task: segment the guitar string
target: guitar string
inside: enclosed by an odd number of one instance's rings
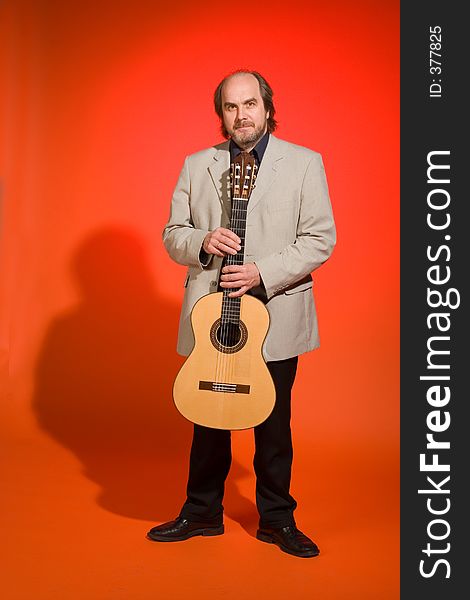
[[[231,302],[228,296],[230,292],[231,288],[225,288],[222,299],[223,304],[221,322],[222,331],[221,340],[223,347],[227,347],[231,341],[230,324],[230,315],[228,314],[227,305],[230,306]],[[241,166],[239,163],[234,163],[233,170],[232,204],[231,221],[231,228],[233,229],[232,223],[233,219],[236,214],[236,190],[240,188]],[[230,355],[222,350],[223,355],[222,358],[223,365],[222,374],[222,382],[229,382],[228,373],[231,361],[230,359]],[[227,259],[226,264],[231,265],[233,261],[230,254]]]
[[[220,382],[228,382],[225,372],[226,370],[226,359],[224,349],[224,347],[228,341],[228,335],[227,331],[228,327],[226,313],[226,307],[228,292],[225,288],[222,295],[222,308],[220,326],[220,333],[221,355],[220,359],[222,369],[220,371]],[[237,165],[232,165],[232,186],[237,184],[237,180],[239,177],[239,166],[237,169]],[[230,258],[227,258],[226,264],[230,264]],[[231,210],[233,211],[233,205]],[[231,220],[233,213],[232,211]]]
[[[241,240],[240,249],[236,255],[232,255],[231,264],[239,264],[244,262],[244,241],[246,226],[246,217],[247,201],[244,197],[246,194],[247,184],[245,179],[243,192],[235,201],[233,207],[232,229],[238,234]],[[227,313],[228,325],[229,344],[232,348],[239,342],[242,335],[240,323],[241,319],[241,306],[243,302],[242,297],[238,297],[233,299],[228,300],[229,306]],[[228,358],[227,381],[234,381],[234,370],[236,362],[234,354],[230,353]],[[232,291],[238,288],[230,288]],[[241,223],[245,227],[240,227]]]
[[[239,255],[234,255],[233,262],[239,262],[237,256],[241,257],[241,263],[244,263],[245,240],[246,230],[246,217],[248,200],[251,192],[249,182],[251,176],[257,172],[253,160],[252,162],[243,169],[245,176],[243,182],[243,189],[235,203],[234,224],[241,240]],[[235,300],[235,321],[236,325],[233,329],[233,338],[231,342],[234,346],[237,342],[237,336],[242,337],[241,324],[243,297],[241,296]],[[232,381],[234,366],[235,368],[235,356],[231,357],[230,381]],[[243,167],[245,167],[244,163],[245,157],[243,157]],[[251,183],[253,182],[253,178],[251,178]],[[242,227],[238,224],[240,223]]]
[[[221,382],[230,382],[227,376],[228,375],[227,370],[229,360],[224,351],[230,341],[230,320],[227,309],[230,302],[228,295],[230,292],[230,287],[223,290],[222,301],[221,330],[220,340],[222,347],[222,363]],[[234,191],[236,190],[239,184],[240,176],[240,165],[236,164],[233,167],[233,177]],[[237,194],[233,193],[232,196],[232,208],[231,221],[233,221],[234,213],[235,209],[234,204],[235,200],[234,196]],[[230,254],[227,259],[226,264],[230,265],[232,262]]]
[[[223,345],[230,348],[236,344],[237,310],[238,300],[234,298],[230,298],[229,295],[236,288],[226,288],[224,296],[223,327]],[[234,362],[233,352],[227,352],[224,357],[223,381],[228,382],[232,382],[233,378]],[[240,219],[240,207],[239,209],[240,200],[234,198],[232,206],[232,230],[239,232],[238,222]],[[238,254],[228,256],[227,265],[233,265],[239,263]]]
[[[224,382],[223,374],[224,370],[224,353],[223,349],[225,340],[225,300],[227,294],[224,288],[222,295],[221,313],[219,330],[216,334],[216,339],[221,347],[216,356],[216,365],[215,382]],[[231,165],[231,192],[236,184],[237,174],[237,167],[233,162]]]
[[[231,313],[231,312],[237,304],[237,300],[228,298],[234,288],[228,288],[226,294],[226,305],[225,318],[227,322],[226,327],[227,346],[233,346],[235,342],[235,327],[232,321],[237,321]],[[233,364],[234,360],[230,352],[226,357],[225,381],[232,382],[233,368]],[[239,200],[234,197],[232,200],[232,204],[231,227],[233,231],[238,229],[235,225],[238,218]],[[237,254],[229,256],[227,263],[231,265],[238,263]],[[240,184],[240,168],[238,174],[238,184]]]
[[[244,260],[244,232],[242,232],[240,227],[239,222],[246,224],[246,201],[237,199],[235,205],[235,209],[233,221],[233,228],[237,233],[241,240],[241,248],[236,255],[233,255],[232,264],[243,264]],[[230,345],[233,346],[238,342],[237,337],[241,336],[240,325],[241,316],[240,312],[241,308],[242,298],[239,297],[228,302],[234,307],[234,315],[228,312],[228,317],[233,319],[235,326],[229,324],[229,333],[231,336]],[[234,372],[236,361],[235,356],[231,355],[229,372],[227,373],[230,382],[234,381]]]
[[[236,288],[225,288],[222,298],[222,311],[220,325],[220,345],[231,348],[241,341],[242,333],[240,323],[242,319],[242,297],[229,298],[228,294],[236,290]],[[247,204],[250,194],[245,194],[250,187],[247,181],[251,174],[251,165],[248,165],[250,172],[245,176],[241,194],[232,193],[231,229],[241,238],[240,249],[237,254],[228,256],[227,261],[228,265],[239,264],[240,256],[244,263],[244,254]],[[217,353],[215,382],[223,383],[229,383],[233,381],[235,362],[234,352],[225,352]],[[232,165],[232,190],[236,190],[237,182],[239,190],[240,173],[241,169],[239,165]],[[242,233],[239,222],[244,225]],[[256,174],[256,167],[252,166],[255,174]],[[223,354],[219,362],[219,354]]]

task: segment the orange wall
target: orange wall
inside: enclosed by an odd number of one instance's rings
[[[333,258],[315,276],[323,351],[304,358],[309,366],[319,365],[316,375],[302,378],[302,386],[331,400],[320,407],[309,402],[304,405],[322,422],[322,431],[377,431],[381,437],[396,436],[397,419],[398,267],[398,13],[396,3],[341,2],[315,3],[294,1],[288,4],[272,2],[268,8],[222,6],[217,2],[174,2],[167,10],[152,2],[66,2],[16,2],[5,9],[10,23],[6,40],[3,155],[3,288],[2,353],[8,353],[13,383],[29,378],[49,323],[58,315],[93,299],[88,295],[99,294],[101,302],[146,301],[147,295],[160,304],[162,343],[170,356],[174,349],[175,319],[182,293],[183,268],[172,263],[161,246],[161,231],[167,217],[171,193],[185,155],[221,140],[210,97],[219,78],[236,66],[254,67],[264,73],[275,90],[281,137],[310,147],[323,153],[338,229],[338,245]],[[115,250],[127,255],[106,262]],[[360,394],[360,402],[350,400]]]

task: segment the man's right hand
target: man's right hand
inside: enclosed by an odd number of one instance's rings
[[[236,254],[241,248],[240,244],[241,242],[240,238],[232,231],[223,227],[219,227],[205,235],[203,243],[203,248],[206,253],[223,257],[229,254]]]

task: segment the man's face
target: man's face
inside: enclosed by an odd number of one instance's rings
[[[267,130],[267,121],[270,113],[265,111],[257,79],[252,74],[239,74],[231,77],[223,86],[222,93],[223,122],[228,133],[238,146],[248,151],[252,149]]]

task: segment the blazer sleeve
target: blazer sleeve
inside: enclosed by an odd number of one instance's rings
[[[295,241],[280,251],[261,258],[255,261],[266,290],[268,299],[307,276],[327,260],[331,254],[336,242],[336,231],[323,162],[320,154],[315,154],[308,164],[301,187],[300,212],[297,228]]]
[[[174,191],[171,203],[169,219],[163,230],[163,243],[169,255],[175,262],[187,266],[195,266],[201,269],[208,267],[214,255],[205,253],[202,246],[205,237],[208,231],[195,228],[191,218],[190,203],[191,186],[190,181],[189,160],[187,156]]]

